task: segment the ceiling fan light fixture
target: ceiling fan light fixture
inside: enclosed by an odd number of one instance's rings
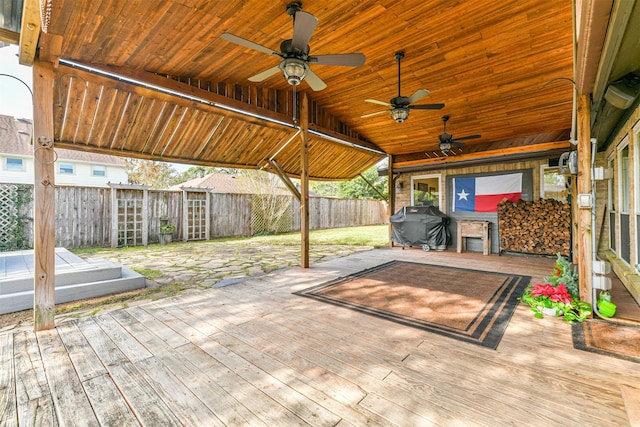
[[[441,148],[439,149],[445,153],[446,153],[452,148],[452,144],[448,142],[442,142],[444,143],[440,143],[439,147]]]
[[[389,111],[392,117],[396,122],[400,123],[404,121],[408,118],[409,114],[409,109],[407,108],[395,108]]]
[[[295,58],[288,58],[281,62],[279,66],[289,84],[293,86],[298,86],[307,74],[308,70],[308,65],[302,60]]]

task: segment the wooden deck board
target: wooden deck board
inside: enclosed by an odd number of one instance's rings
[[[37,340],[34,334],[22,332],[14,336],[14,357],[18,414],[19,425],[53,426],[57,426],[58,424],[52,399],[46,377]]]
[[[61,425],[73,425],[77,420],[81,420],[85,426],[98,426],[99,422],[96,414],[92,408],[90,400],[83,387],[80,379],[59,335],[56,329],[37,332],[38,344],[42,354],[42,359],[55,408],[56,414]]]
[[[175,425],[268,426],[277,425],[388,426],[429,425],[439,426],[552,425],[562,422],[586,425],[634,425],[638,416],[635,406],[640,388],[640,370],[636,363],[572,349],[571,326],[555,318],[535,319],[525,306],[518,307],[496,351],[291,294],[342,274],[373,266],[392,258],[460,267],[475,265],[491,270],[530,275],[535,282],[550,273],[553,259],[487,256],[472,253],[456,254],[405,250],[380,250],[336,260],[306,270],[292,269],[232,286],[210,289],[62,323],[50,332],[0,333],[0,425],[55,425],[59,424],[106,425]]]
[[[227,393],[217,384],[196,364],[182,357],[177,357],[174,347],[170,346],[171,339],[164,341],[155,335],[148,326],[150,323],[154,325],[153,329],[157,331],[159,324],[145,320],[144,324],[139,321],[140,317],[131,315],[128,311],[134,311],[140,315],[145,313],[144,320],[152,316],[140,309],[131,309],[126,311],[120,311],[113,314],[114,318],[134,334],[138,340],[163,361],[173,374],[181,379],[207,407],[211,409],[224,425],[238,425],[245,424],[267,426],[249,412],[242,404]],[[163,334],[166,338],[169,334]],[[172,333],[179,336],[176,332]]]
[[[0,335],[0,364],[3,368],[0,371],[0,425],[13,426],[17,426],[18,422],[16,400],[16,386],[13,356],[14,349],[13,348],[14,339],[13,335],[5,334],[7,335]]]
[[[144,425],[177,426],[181,424],[167,404],[162,400],[133,363],[128,360],[124,354],[93,319],[82,319],[79,323],[79,328],[97,355],[101,359],[109,374],[120,390],[123,397],[139,421]]]

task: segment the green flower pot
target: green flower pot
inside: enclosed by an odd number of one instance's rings
[[[597,302],[598,311],[601,316],[609,318],[614,316],[615,315],[617,306],[613,303],[609,301],[602,299]]]

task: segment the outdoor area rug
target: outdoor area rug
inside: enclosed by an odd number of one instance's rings
[[[577,323],[573,325],[572,335],[574,348],[597,353],[635,362],[640,363],[640,326],[631,326],[619,324],[601,320],[592,319],[581,323]]]
[[[439,266],[410,262],[392,261],[369,269],[300,291],[295,294],[369,314],[402,324],[471,343],[496,349],[518,303],[518,298],[529,283],[530,277]]]

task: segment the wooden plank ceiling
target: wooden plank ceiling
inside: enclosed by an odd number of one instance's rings
[[[304,81],[296,90],[306,91],[312,101],[310,123],[321,135],[313,134],[310,149],[311,179],[349,179],[390,153],[396,166],[419,166],[435,161],[448,165],[466,158],[501,155],[550,157],[568,146],[573,96],[572,4],[571,0],[473,1],[433,0],[354,1],[304,0],[302,8],[320,21],[309,42],[312,55],[360,52],[367,56],[364,67],[312,65],[312,69],[328,86],[314,93]],[[105,0],[97,1],[55,0],[45,24],[47,32],[40,37],[40,55],[61,60],[56,72],[55,136],[59,146],[190,163],[245,167],[265,167],[264,159],[274,158],[290,176],[300,175],[299,148],[292,106],[300,97],[279,73],[257,84],[247,78],[277,65],[279,59],[226,41],[219,37],[226,31],[277,51],[281,42],[293,36],[292,18],[285,12],[287,1],[246,0],[242,1],[167,0],[160,2],[137,0]],[[445,103],[443,110],[412,110],[407,121],[397,124],[387,113],[365,118],[360,116],[386,108],[364,100],[370,98],[387,102],[398,94],[396,50],[406,53],[401,65],[401,92],[405,97],[422,88],[432,92],[419,103]],[[443,115],[451,116],[446,128],[455,138],[479,133],[483,137],[466,141],[461,153],[445,158],[437,147]],[[118,74],[165,90],[159,90],[70,67],[73,62]],[[272,119],[267,121],[219,107],[222,105]],[[323,135],[340,136],[345,145]],[[188,93],[191,99],[168,92]]]

